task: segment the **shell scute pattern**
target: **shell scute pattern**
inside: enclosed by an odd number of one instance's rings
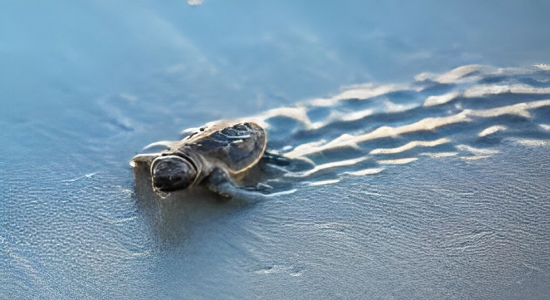
[[[243,123],[219,123],[207,128],[200,132],[194,133],[184,140],[193,150],[202,154],[206,158],[219,161],[225,164],[230,172],[237,173],[247,169],[253,165],[261,158],[266,146],[266,135],[264,129],[254,123],[247,122]]]

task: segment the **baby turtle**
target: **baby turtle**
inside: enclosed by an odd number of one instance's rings
[[[133,159],[134,164],[141,163],[150,164],[150,168],[153,190],[158,194],[187,189],[202,184],[212,191],[227,199],[243,192],[234,184],[245,176],[249,170],[259,162],[265,152],[267,140],[265,129],[253,122],[237,121],[219,121],[199,129],[180,141],[171,143],[169,149],[160,153],[136,155]]]

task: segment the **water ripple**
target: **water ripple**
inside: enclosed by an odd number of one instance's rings
[[[343,179],[342,175],[360,176],[378,174],[383,168],[408,164],[419,159],[435,158],[446,159],[457,157],[464,161],[472,163],[486,159],[500,152],[499,147],[504,140],[531,147],[548,145],[550,126],[544,111],[550,107],[550,99],[540,98],[550,95],[549,81],[540,79],[547,77],[546,69],[538,67],[526,68],[495,68],[478,65],[461,66],[444,74],[420,74],[410,84],[378,84],[370,83],[350,86],[334,96],[303,101],[294,106],[276,108],[249,118],[267,127],[269,137],[269,148],[295,162],[308,162],[307,166],[301,163],[297,163],[288,167],[275,166],[271,167],[288,180],[293,178],[304,179],[309,186],[335,184]],[[150,145],[166,145],[172,141],[162,141]],[[529,132],[530,137],[521,137],[525,132]],[[188,134],[194,129],[184,130]],[[275,179],[279,183],[285,180]]]

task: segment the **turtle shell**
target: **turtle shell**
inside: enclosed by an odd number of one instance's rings
[[[207,162],[211,164],[223,164],[231,174],[237,174],[246,171],[257,163],[262,156],[266,148],[267,139],[265,130],[260,126],[254,122],[232,121],[220,121],[201,128],[184,139],[181,142],[174,150],[193,155],[200,155]]]

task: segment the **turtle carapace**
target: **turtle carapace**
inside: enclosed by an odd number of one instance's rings
[[[237,121],[220,121],[198,129],[181,141],[173,143],[169,149],[160,153],[136,155],[133,159],[133,163],[149,163],[153,190],[157,193],[165,193],[189,188],[199,185],[203,185],[225,198],[231,198],[237,189],[235,183],[242,179],[252,167],[259,162],[266,149],[267,138],[265,130],[255,122]]]

